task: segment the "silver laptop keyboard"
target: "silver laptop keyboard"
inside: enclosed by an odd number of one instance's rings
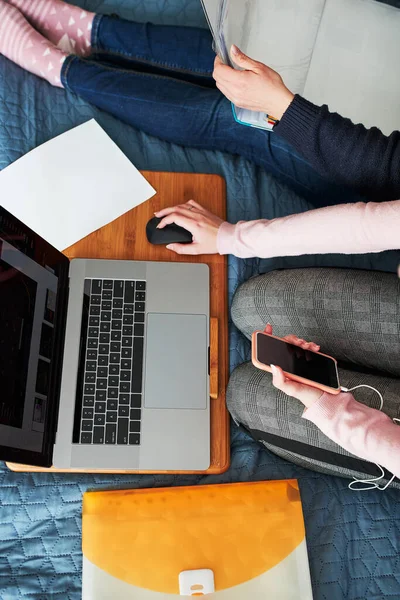
[[[99,280],[91,280],[91,288],[87,335],[83,398],[80,431],[80,444],[140,445],[141,430],[142,384],[146,296],[146,281]]]

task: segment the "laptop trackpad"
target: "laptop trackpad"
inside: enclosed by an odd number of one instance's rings
[[[207,324],[206,315],[161,314],[150,313],[147,318],[147,340],[145,386],[145,407],[161,409],[206,409],[207,403],[208,352],[207,341]]]

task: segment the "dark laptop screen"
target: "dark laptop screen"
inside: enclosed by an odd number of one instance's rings
[[[49,439],[49,429],[54,428],[54,412],[56,401],[56,375],[60,373],[58,362],[60,337],[58,309],[63,305],[59,297],[63,296],[63,286],[69,260],[7,212],[0,207],[0,448],[0,459],[15,460],[21,462],[31,459],[38,464],[42,462],[40,458],[46,451],[46,443]]]

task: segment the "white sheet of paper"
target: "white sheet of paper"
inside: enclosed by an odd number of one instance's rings
[[[109,223],[131,209],[152,197],[156,192],[129,160],[95,121],[91,120],[36,148],[0,172],[0,203],[15,216],[59,250],[63,250],[92,232]]]

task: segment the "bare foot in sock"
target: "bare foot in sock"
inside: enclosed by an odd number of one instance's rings
[[[62,65],[68,55],[55,46],[34,29],[21,12],[3,0],[0,0],[0,53],[23,68],[45,79],[54,86],[63,87],[60,76]]]
[[[69,54],[76,54],[82,56],[90,55],[91,49],[91,35],[92,25],[95,14],[84,10],[83,9],[66,3],[61,0],[8,0],[8,2],[20,10],[34,27],[56,46]]]

